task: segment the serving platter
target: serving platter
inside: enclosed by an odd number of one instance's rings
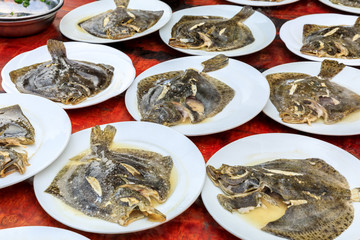
[[[114,140],[114,144],[121,144],[122,146],[139,148],[159,153],[165,156],[169,155],[173,158],[176,179],[174,182],[176,185],[173,191],[165,203],[157,205],[157,209],[167,216],[165,222],[156,222],[146,219],[141,219],[132,223],[125,227],[118,224],[87,216],[73,209],[66,205],[60,200],[44,191],[50,184],[56,175],[68,161],[70,158],[83,152],[90,147],[90,128],[73,134],[67,147],[61,156],[49,167],[34,177],[34,188],[36,197],[43,208],[48,214],[60,222],[73,228],[88,232],[114,234],[135,232],[155,227],[166,222],[174,218],[186,210],[199,196],[205,180],[205,163],[201,153],[195,145],[185,136],[170,128],[151,123],[131,121],[133,122],[125,122],[111,123],[117,130]]]
[[[352,13],[359,14],[360,14],[360,8],[353,7],[337,4],[332,3],[330,0],[318,0],[324,4],[336,9]]]
[[[209,75],[225,83],[235,90],[235,96],[222,111],[213,117],[196,124],[186,123],[170,127],[188,136],[197,136],[211,134],[228,130],[236,127],[250,120],[258,114],[262,110],[266,103],[270,93],[269,86],[266,80],[258,70],[247,64],[237,60],[230,58],[227,66],[219,70],[207,73]],[[201,71],[202,69],[201,62],[209,59],[209,56],[190,56],[175,59],[160,63],[148,69],[137,76],[133,83],[126,92],[125,99],[126,108],[135,120],[140,121],[141,115],[138,109],[137,96],[137,86],[140,81],[145,78],[154,75],[171,71],[184,70],[191,68]]]
[[[135,77],[135,69],[130,58],[122,52],[114,48],[105,45],[76,42],[64,42],[68,58],[74,60],[88,61],[94,63],[101,63],[110,65],[114,67],[114,74],[110,85],[105,89],[94,96],[88,98],[82,102],[74,105],[68,105],[61,103],[56,103],[64,109],[72,109],[85,107],[100,103],[124,92],[131,84]],[[1,71],[2,80],[2,86],[5,91],[9,93],[19,93],[19,92],[12,81],[9,75],[11,71],[38,63],[50,61],[51,57],[47,49],[46,44],[30,51],[19,54],[8,62]]]
[[[227,1],[238,4],[245,5],[261,7],[266,7],[277,6],[284,5],[292,3],[299,1],[300,0],[285,0],[278,2],[263,1],[259,0],[227,0]]]
[[[229,144],[217,151],[209,160],[206,164],[218,168],[224,163],[232,166],[237,165],[254,165],[266,161],[282,158],[295,159],[314,158],[318,158],[322,159],[337,170],[347,179],[351,189],[360,186],[360,181],[357,170],[360,168],[360,162],[356,157],[332,144],[313,138],[296,134],[278,133],[262,134],[254,135],[240,139]],[[207,176],[201,196],[206,208],[211,215],[221,226],[234,235],[244,240],[260,239],[275,240],[285,239],[260,230],[239,214],[231,213],[222,207],[217,200],[217,195],[223,192],[218,187],[217,188]],[[336,238],[338,240],[359,239],[360,235],[358,231],[360,224],[360,203],[356,202],[353,205],[355,210],[353,223],[341,235]]]
[[[170,47],[181,52],[191,55],[214,55],[222,53],[230,57],[246,55],[256,52],[266,47],[274,40],[276,33],[275,25],[273,23],[267,16],[257,11],[247,19],[244,22],[250,29],[255,39],[254,42],[244,47],[232,50],[224,51],[210,52],[202,50],[185,49],[172,47],[168,43],[171,36],[171,29],[180,19],[183,15],[218,16],[228,18],[232,17],[243,8],[239,6],[229,5],[209,5],[207,6],[201,6],[184,9],[174,12],[169,22],[159,31],[162,41]]]

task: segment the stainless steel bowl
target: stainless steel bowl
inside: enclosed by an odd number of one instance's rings
[[[30,35],[37,33],[47,28],[51,24],[55,17],[57,12],[64,4],[64,0],[45,0],[45,2],[38,0],[30,0],[30,5],[26,8],[21,5],[14,2],[14,0],[0,0],[0,36],[5,37],[18,37]]]

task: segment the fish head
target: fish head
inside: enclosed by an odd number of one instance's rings
[[[321,117],[321,116],[326,115],[326,111],[323,106],[319,104],[319,103],[312,99],[302,99],[298,101],[293,100],[289,106],[287,110],[283,111],[280,115],[281,118],[284,122],[289,123],[295,124],[296,123],[306,123],[310,124],[310,123],[315,121]]]
[[[316,38],[307,42],[301,47],[300,52],[305,54],[312,55],[320,57],[329,57],[340,58],[345,57],[349,55],[349,47],[345,47],[343,43],[339,40],[330,38]]]
[[[147,121],[161,124],[169,126],[175,125],[179,123],[183,122],[183,116],[179,110],[179,105],[175,102],[161,102],[158,104],[154,105],[145,113],[143,115],[141,120],[143,121]]]

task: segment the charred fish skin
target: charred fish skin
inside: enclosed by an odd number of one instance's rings
[[[305,24],[303,28],[303,45],[300,50],[301,53],[315,56],[320,57],[341,58],[346,59],[356,59],[360,58],[360,16],[353,26],[324,26],[313,24]]]
[[[236,211],[243,213],[262,206],[262,201],[265,200],[271,204],[277,205],[272,196],[278,197],[284,203],[288,205],[286,212],[280,219],[268,223],[262,230],[283,237],[296,240],[305,239],[333,239],[338,236],[349,227],[353,220],[354,212],[352,195],[347,180],[338,171],[321,159],[315,158],[310,158],[306,159],[278,159],[251,166],[231,166],[224,164],[218,169],[211,166],[207,166],[207,174],[214,184],[221,189],[224,193],[218,195],[219,203],[226,209],[231,212]]]
[[[137,33],[143,32],[151,27],[156,24],[163,14],[164,11],[152,11],[133,9],[129,9],[127,8],[129,1],[121,1],[115,0],[116,8],[100,14],[79,23],[78,24],[80,27],[90,34],[101,38],[114,39],[121,39],[130,37]]]
[[[67,58],[64,44],[60,41],[49,39],[47,45],[52,61],[32,65],[11,71],[9,74],[12,81],[15,85],[19,92],[32,94],[44,97],[54,101],[63,103],[64,104],[77,104],[83,101],[89,97],[93,96],[102,91],[110,85],[113,75],[114,67],[106,64],[96,64],[84,61],[71,60]]]
[[[165,215],[153,207],[153,200],[162,203],[166,201],[169,196],[170,188],[170,176],[173,166],[172,158],[168,156],[163,156],[157,153],[138,149],[118,148],[110,148],[117,129],[108,124],[103,131],[99,126],[92,128],[90,142],[91,148],[88,152],[79,155],[71,159],[69,163],[58,173],[51,184],[45,192],[51,194],[60,199],[70,206],[81,211],[86,215],[99,218],[125,226],[136,220],[147,216],[158,221],[163,221],[167,218]]]
[[[171,33],[171,37],[169,40],[169,45],[175,47],[189,49],[196,49],[208,51],[225,51],[240,48],[248,45],[255,41],[251,31],[243,22],[251,16],[255,12],[249,5],[242,8],[240,12],[230,19],[214,16],[183,16],[172,28]]]
[[[335,4],[351,7],[360,8],[360,1],[358,0],[331,0],[329,1]]]

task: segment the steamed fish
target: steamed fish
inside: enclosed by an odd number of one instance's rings
[[[322,118],[326,124],[332,124],[338,122],[351,113],[360,109],[360,96],[354,92],[331,81],[331,79],[343,69],[346,65],[330,60],[324,60],[321,65],[321,69],[318,76],[312,76],[301,73],[278,73],[270,74],[266,76],[270,86],[270,99],[278,111],[282,120],[287,123],[310,123]]]
[[[151,27],[156,24],[163,14],[164,11],[152,11],[133,9],[128,9],[129,0],[114,0],[116,7],[114,10],[110,10],[106,12],[102,13],[79,23],[79,26],[87,32],[95,36],[103,38],[114,39],[121,39],[133,36],[134,34],[143,32]]]
[[[354,217],[354,208],[352,203],[359,200],[359,188],[350,190],[347,180],[335,169],[323,160],[316,158],[306,159],[279,159],[252,166],[231,166],[224,164],[217,169],[212,166],[207,166],[207,174],[214,184],[225,193],[217,196],[219,203],[227,210],[231,212],[236,211],[244,213],[263,206],[263,200],[275,206],[279,201],[287,205],[286,213],[277,220],[269,222],[262,230],[285,238],[296,240],[327,240],[336,238],[351,225]]]
[[[240,48],[250,44],[255,40],[250,29],[243,22],[251,16],[255,12],[251,7],[245,6],[234,16],[230,19],[216,16],[192,16],[184,15],[172,28],[171,33],[171,37],[169,40],[169,45],[175,47],[189,49],[196,49],[208,51],[225,51]]]
[[[165,202],[169,196],[170,188],[170,176],[173,165],[172,160],[170,156],[163,156],[157,153],[138,149],[122,148],[112,148],[111,145],[116,132],[115,126],[107,125],[102,131],[98,125],[91,129],[90,150],[71,159],[68,163],[56,176],[51,184],[45,192],[49,193],[60,199],[70,206],[89,216],[98,218],[125,226],[134,221],[141,218],[148,217],[157,221],[165,221],[166,216],[153,206],[154,201],[160,203]]]
[[[351,7],[353,7],[360,8],[360,0],[331,0],[329,1],[335,4]]]
[[[87,98],[95,95],[107,88],[112,80],[114,68],[110,65],[90,63],[91,62],[72,60],[68,59],[66,55],[66,50],[63,42],[49,39],[47,43],[47,46],[52,59],[51,61],[36,64],[12,71],[9,73],[12,81],[15,85],[19,92],[32,94],[41,96],[57,102],[60,102],[64,104],[76,104],[82,102]]]
[[[138,108],[140,112],[142,121],[148,121],[170,126],[182,123],[188,120],[192,123],[197,123],[213,116],[222,111],[234,96],[234,90],[224,83],[208,75],[206,72],[214,71],[226,66],[228,62],[228,58],[222,54],[203,62],[204,68],[202,72],[192,69],[167,72],[151,76],[141,80],[138,84],[137,93]]]
[[[303,45],[300,50],[301,53],[321,57],[341,58],[348,59],[355,59],[360,58],[360,16],[353,26],[345,26],[341,25],[335,26],[324,26],[313,24],[305,24],[303,28]]]

